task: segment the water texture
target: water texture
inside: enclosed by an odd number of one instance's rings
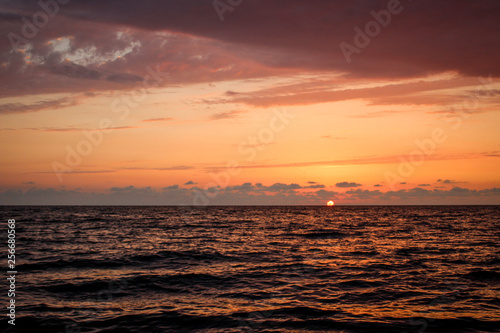
[[[16,219],[16,327],[8,329],[6,310],[0,331],[24,332],[280,332],[500,332],[500,206],[412,206],[408,207],[211,207],[201,208],[179,207],[0,207],[5,224],[2,240],[6,263],[6,219]],[[4,292],[4,305],[9,304]]]

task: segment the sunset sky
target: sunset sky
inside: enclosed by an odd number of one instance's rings
[[[4,0],[0,2],[0,126],[1,155],[0,204],[19,204],[292,205],[324,205],[331,199],[338,205],[363,204],[500,204],[500,1],[490,0],[399,1],[255,0],[161,0],[13,1]]]

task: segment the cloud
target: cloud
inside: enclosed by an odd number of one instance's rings
[[[185,185],[196,185],[197,183],[193,181],[189,181],[184,184]]]
[[[500,95],[500,90],[498,89],[488,89],[490,90],[486,90],[468,91],[467,93],[472,96],[476,94],[479,96],[487,96],[491,97]]]
[[[56,66],[48,67],[49,71],[53,74],[66,76],[70,78],[90,80],[99,80],[103,75],[102,73],[96,70],[86,68],[86,67],[74,64],[75,63],[66,63],[68,64],[63,64]]]
[[[67,107],[76,105],[79,103],[77,99],[66,97],[57,99],[40,101],[32,104],[16,103],[11,103],[0,105],[0,115],[3,114],[19,113],[36,112],[44,110],[49,109],[53,110]]]
[[[400,163],[400,156],[394,155],[395,156],[386,155],[384,156],[371,156],[348,159],[340,160],[319,161],[299,162],[272,164],[258,164],[242,165],[238,168],[245,169],[274,168],[303,167],[309,166],[330,165],[353,165],[376,164],[395,164]],[[484,157],[488,157],[487,153],[476,153],[472,154],[466,153],[465,154],[455,155],[444,155],[434,154],[426,156],[427,161],[474,159]]]
[[[106,80],[120,83],[139,82],[143,81],[143,78],[137,75],[126,73],[115,73],[106,76]]]
[[[431,185],[429,184],[420,184],[418,186],[426,187]]]
[[[245,183],[240,185],[230,186],[226,188],[226,190],[235,191],[240,191],[242,190],[254,192],[282,192],[293,191],[303,189],[316,189],[325,188],[325,185],[319,184],[315,182],[308,182],[306,186],[303,186],[295,183],[287,184],[278,182],[273,184],[269,186],[265,186],[261,183],[257,183],[254,185],[251,183]]]
[[[165,117],[163,118],[159,118],[147,119],[141,121],[143,122],[154,122],[171,121],[175,119],[170,117],[169,117]]]
[[[226,190],[233,191],[252,191],[259,190],[259,191],[264,189],[264,187],[259,182],[260,186],[255,186],[250,183],[247,182],[240,185],[237,185],[226,187]]]
[[[320,184],[313,184],[315,185],[310,185],[302,188],[308,188],[313,189],[324,188],[327,186]]]
[[[284,105],[308,105],[312,104],[353,100],[365,100],[370,105],[387,105],[391,104],[410,105],[454,105],[457,99],[464,100],[463,96],[455,96],[448,93],[435,93],[437,91],[468,86],[478,86],[481,82],[476,78],[463,78],[456,75],[448,78],[437,77],[424,79],[420,78],[404,81],[371,81],[370,87],[360,86],[358,82],[341,77],[333,76],[307,81],[300,80],[294,83],[263,88],[259,90],[242,93],[228,98],[216,99],[210,102],[214,104],[223,103],[243,103],[255,107],[268,107]],[[397,111],[382,111],[358,116],[365,118],[371,118],[401,112]]]
[[[458,187],[447,190],[435,189],[431,190],[423,189],[418,187],[404,190],[383,192],[375,190],[350,189],[343,193],[321,189],[311,192],[305,192],[297,191],[303,187],[297,184],[276,183],[267,187],[259,183],[244,183],[239,185],[229,186],[225,188],[213,187],[208,189],[196,187],[188,189],[177,185],[173,185],[162,188],[129,186],[121,187],[113,187],[103,192],[85,192],[81,189],[70,190],[63,188],[59,189],[49,188],[32,188],[26,191],[11,189],[0,193],[0,205],[7,205],[45,204],[72,205],[170,205],[249,205],[253,204],[264,205],[287,205],[304,204],[323,205],[325,200],[334,200],[339,204],[432,204],[437,201],[442,204],[498,204],[500,200],[500,188],[492,188],[480,190],[474,190]]]
[[[345,193],[346,197],[354,202],[397,205],[406,204],[423,204],[427,205],[444,204],[460,204],[464,205],[471,204],[498,204],[500,201],[500,188],[493,188],[481,190],[474,190],[457,187],[447,190],[437,189],[429,190],[418,187],[415,188],[383,192],[376,190],[372,191],[359,189],[346,191]]]
[[[487,157],[500,157],[500,152],[496,151],[492,152],[490,152],[484,153],[484,156]]]
[[[98,69],[91,68],[73,63],[74,62],[64,61],[66,62],[53,66],[47,68],[50,73],[57,75],[65,76],[69,78],[83,80],[103,80],[115,83],[126,84],[136,84],[143,81],[144,78],[138,75],[130,73],[122,73],[118,72],[112,73]]]
[[[113,173],[117,171],[115,170],[82,170],[76,169],[69,172],[72,174],[92,174],[109,173]],[[39,172],[31,172],[28,174],[49,174],[53,175],[54,173],[54,171],[41,171]]]
[[[356,189],[358,190],[349,190],[345,192],[345,193],[349,195],[350,198],[354,198],[362,200],[368,199],[372,199],[381,195],[383,193],[378,190],[373,190],[375,191]]]
[[[321,189],[321,190],[316,191],[316,193],[315,193],[318,198],[325,199],[335,199],[339,198],[336,196],[340,193],[334,191],[330,191]]]
[[[498,69],[494,55],[498,53],[498,40],[491,30],[495,25],[500,9],[498,3],[492,0],[477,1],[473,7],[465,0],[445,0],[438,3],[423,0],[418,3],[405,3],[401,13],[393,17],[390,28],[385,29],[371,43],[368,49],[355,56],[356,66],[348,66],[338,45],[343,42],[353,43],[355,26],[362,26],[371,19],[370,10],[382,10],[388,5],[384,0],[354,3],[294,0],[276,0],[271,8],[265,0],[257,0],[247,3],[239,10],[228,13],[223,25],[216,16],[212,4],[200,0],[188,1],[177,0],[165,2],[152,0],[148,7],[139,2],[132,2],[126,7],[121,7],[121,15],[114,14],[119,3],[115,0],[104,2],[92,1],[70,4],[62,10],[63,14],[80,19],[105,22],[111,25],[123,25],[151,31],[170,30],[221,41],[232,44],[237,42],[244,52],[246,46],[275,50],[284,49],[289,54],[288,58],[275,57],[258,59],[264,64],[277,66],[281,61],[283,67],[293,66],[312,69],[331,68],[340,71],[347,71],[354,75],[390,76],[413,75],[437,71],[457,71],[472,75],[484,75],[489,70]],[[433,11],[441,13],[438,19],[428,13]],[[460,25],[453,24],[458,16],[462,19]],[[473,50],[485,48],[484,52],[477,53]],[[467,10],[467,17],[460,14]],[[471,56],[477,60],[471,64]],[[279,8],[288,8],[285,12]]]
[[[387,116],[396,114],[400,114],[404,112],[405,111],[378,111],[376,112],[371,112],[364,114],[356,115],[352,115],[349,117],[356,118],[371,118]]]
[[[291,190],[300,189],[303,187],[295,183],[291,184],[276,183],[270,186],[265,189],[267,191],[276,191]]]
[[[382,193],[378,190],[374,191],[364,190],[366,191],[359,190],[351,191],[347,191],[346,194],[351,194],[357,196],[361,194],[373,197],[389,199],[392,198],[400,198],[404,199],[413,198],[431,198],[454,197],[470,197],[500,195],[500,188],[494,188],[482,190],[473,190],[465,188],[457,187],[447,190],[441,190],[437,189],[429,190],[416,187],[414,188],[395,191],[390,191]]]
[[[337,182],[335,186],[341,188],[349,188],[362,186],[363,185],[358,183],[352,182],[339,182],[338,184]]]
[[[135,187],[131,185],[130,186],[124,187],[114,187],[110,188],[110,191],[115,192],[131,191],[135,189]],[[148,189],[150,188],[149,186]]]
[[[271,6],[265,0],[255,0],[244,4],[237,10],[227,13],[222,25],[211,3],[204,0],[173,0],[169,1],[151,0],[146,5],[140,1],[127,1],[126,7],[120,0],[98,1],[71,1],[61,6],[58,14],[31,40],[24,52],[12,52],[13,46],[7,38],[0,40],[0,61],[3,78],[0,88],[2,96],[20,96],[37,92],[44,93],[86,91],[91,87],[97,90],[129,89],[147,75],[146,66],[158,66],[171,75],[171,83],[213,82],[310,72],[326,72],[340,74],[345,78],[357,80],[367,78],[398,79],[450,72],[469,77],[492,74],[496,77],[500,75],[500,68],[496,55],[500,53],[500,45],[497,32],[500,4],[493,0],[478,0],[472,5],[467,0],[443,0],[438,3],[428,0],[404,3],[402,13],[393,17],[391,23],[358,54],[352,54],[353,64],[348,64],[339,46],[342,42],[353,44],[355,35],[354,27],[362,27],[373,18],[369,12],[383,10],[388,5],[386,0],[373,0],[357,2],[288,0],[275,0]],[[40,8],[36,1],[11,1],[2,3],[0,30],[20,34],[23,23],[20,17],[32,17]],[[308,103],[322,100],[321,96],[309,96],[302,94],[282,94],[281,99],[274,97],[278,103]],[[225,96],[236,99],[241,94],[229,90]],[[265,102],[256,98],[256,104],[270,104],[272,98]],[[438,18],[429,12],[440,12]],[[460,24],[455,23],[460,16]]]
[[[92,131],[107,131],[122,130],[135,129],[140,127],[132,126],[122,126],[120,127],[112,127],[99,129],[83,128],[68,127],[64,128],[46,128],[48,127],[40,128],[22,128],[17,130],[31,130],[35,131],[54,132],[75,132],[87,131],[91,132]]]
[[[217,113],[210,115],[209,119],[212,120],[218,120],[231,119],[240,117],[241,114],[245,112],[242,111],[230,111],[226,112],[223,112]]]
[[[437,182],[439,182],[443,184],[451,185],[460,184],[464,184],[468,182],[461,181],[457,181],[446,179],[447,180],[438,179]]]

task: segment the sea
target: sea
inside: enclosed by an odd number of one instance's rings
[[[4,206],[0,208],[4,220],[2,245],[4,260],[1,332],[66,333],[95,332],[385,332],[500,332],[500,206],[279,206],[170,207],[66,206]],[[9,324],[8,271],[13,271],[7,265],[8,219],[15,219],[15,325]]]

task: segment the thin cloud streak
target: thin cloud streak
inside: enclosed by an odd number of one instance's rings
[[[230,111],[226,112],[221,112],[210,115],[209,119],[212,120],[222,120],[229,119],[240,118],[241,116],[241,114],[246,113],[243,111]]]
[[[63,97],[58,99],[46,101],[41,101],[31,104],[15,103],[11,103],[0,105],[0,115],[7,114],[13,114],[33,112],[37,112],[50,109],[51,110],[59,109],[67,107],[74,106],[79,104],[78,98]]]
[[[143,122],[159,122],[172,121],[175,119],[171,117],[166,117],[164,118],[159,118],[147,119],[141,121]]]
[[[324,161],[306,162],[289,163],[277,164],[243,165],[238,168],[247,169],[270,168],[306,167],[311,166],[325,166],[348,165],[378,164],[396,164],[401,162],[400,157],[402,156],[380,156],[378,157],[354,158],[355,159],[335,160]],[[446,155],[430,155],[425,158],[428,161],[457,160],[466,159],[474,159],[486,157],[493,157],[491,154],[481,153],[479,154]]]

